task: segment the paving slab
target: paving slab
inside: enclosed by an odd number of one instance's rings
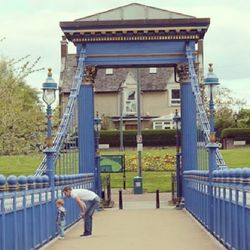
[[[54,240],[42,248],[48,250],[76,250],[80,249],[95,250],[99,249],[106,250],[165,250],[172,249],[179,250],[210,250],[225,249],[222,245],[205,231],[201,225],[193,219],[193,217],[185,210],[177,210],[172,206],[168,205],[169,194],[160,194],[161,202],[160,210],[155,208],[155,194],[134,195],[130,193],[124,193],[124,210],[118,210],[118,193],[112,196],[115,202],[114,208],[96,212],[93,219],[93,236],[85,238],[80,238],[83,228],[83,222],[81,221],[75,225],[72,229],[68,230],[64,240]]]

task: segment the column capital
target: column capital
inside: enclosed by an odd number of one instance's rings
[[[84,72],[83,85],[92,85],[94,82],[97,71],[96,67],[92,65],[89,65],[85,67]]]
[[[177,72],[177,74],[181,83],[188,82],[190,82],[189,71],[188,65],[185,63],[180,63],[182,64],[177,64],[176,70]]]

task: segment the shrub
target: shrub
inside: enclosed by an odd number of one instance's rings
[[[222,135],[222,139],[226,139],[229,138],[239,140],[246,140],[247,143],[250,143],[250,129],[248,128],[226,128],[228,129],[223,129],[222,132],[221,137]]]
[[[176,141],[175,136],[175,130],[143,130],[142,132],[143,144],[145,146],[171,146],[175,145]],[[103,144],[108,144],[112,147],[119,147],[120,145],[120,132],[116,130],[117,131],[100,131],[100,143]],[[135,147],[136,147],[136,139],[137,131],[135,130],[127,130],[123,132],[123,136],[124,146]]]

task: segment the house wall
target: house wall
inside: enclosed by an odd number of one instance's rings
[[[100,116],[104,114],[106,116],[118,116],[119,114],[119,105],[118,100],[119,102],[118,94],[113,92],[111,93],[95,93],[94,99],[95,111],[99,111],[98,112]]]
[[[167,115],[173,113],[174,113],[175,109],[179,109],[179,106],[171,106],[170,103],[168,91],[163,91],[161,92],[144,92],[142,98],[143,105],[142,106],[142,115],[147,116],[145,115],[156,116],[160,116]]]

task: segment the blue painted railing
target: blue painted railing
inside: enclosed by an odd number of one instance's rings
[[[48,186],[48,176],[31,176],[27,177],[23,176],[19,177],[11,176],[6,179],[0,175],[0,250],[25,250],[36,249],[46,243],[57,235],[56,220],[56,209],[55,200],[63,197],[62,191],[64,187],[69,185],[75,188],[81,188],[94,189],[94,174],[77,174],[79,175],[55,176],[55,182],[56,186],[54,192]],[[79,218],[79,209],[73,199],[65,199],[65,207],[67,211],[66,220],[66,227],[68,227],[75,223]]]
[[[241,169],[235,169],[215,170],[212,174],[212,182],[209,182],[209,172],[207,171],[198,170],[184,171],[184,186],[185,206],[207,229],[207,230],[217,238],[229,249],[244,250],[249,250],[250,248],[250,197],[250,168],[243,168]],[[211,194],[209,191],[210,187],[212,190]]]

